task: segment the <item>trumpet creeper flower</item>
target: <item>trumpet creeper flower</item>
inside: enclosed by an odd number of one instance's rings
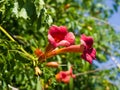
[[[54,48],[58,47],[59,46],[69,46],[73,44],[74,44],[75,38],[74,34],[72,32],[68,32],[66,27],[65,26],[61,26],[59,27],[55,25],[54,25],[50,27],[48,33],[48,39],[50,44],[54,46]]]
[[[84,46],[85,47],[83,52],[81,56],[81,58],[82,58],[87,61],[91,64],[93,63],[91,62],[95,59],[96,55],[96,49],[93,48],[93,43],[94,41],[92,37],[88,36],[87,36],[83,34],[82,36],[81,34],[81,41],[80,39],[81,42]]]
[[[72,69],[71,67],[70,70],[66,71],[60,71],[57,75],[56,73],[56,77],[55,75],[57,81],[61,82],[61,81],[65,83],[69,83],[71,77],[74,78],[75,78],[77,77],[73,74]]]

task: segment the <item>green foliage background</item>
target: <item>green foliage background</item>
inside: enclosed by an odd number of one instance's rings
[[[48,42],[47,37],[47,33],[50,26],[54,24],[59,26],[64,25],[68,27],[68,30],[74,32],[76,36],[76,44],[80,44],[80,35],[83,34],[89,35],[93,37],[95,42],[94,45],[97,51],[97,55],[96,59],[100,62],[104,62],[108,60],[108,56],[114,56],[119,57],[120,55],[119,51],[120,47],[120,35],[114,29],[107,21],[107,20],[113,13],[117,11],[119,6],[120,2],[119,0],[114,0],[113,9],[107,7],[103,0],[0,0],[0,24],[15,40],[15,42],[10,40],[4,33],[0,31],[0,90],[8,90],[12,88],[17,88],[21,90],[44,90],[42,89],[49,90],[118,90],[118,87],[117,87],[104,78],[104,76],[109,76],[111,71],[107,70],[86,74],[79,76],[75,79],[71,80],[69,84],[65,84],[56,82],[55,78],[55,74],[61,70],[67,70],[70,64],[74,65],[73,69],[74,69],[73,73],[77,73],[89,71],[95,69],[95,66],[88,63],[80,58],[80,54],[69,53],[56,56],[47,60],[46,62],[42,63],[38,62],[34,53],[35,48],[39,48],[43,50],[43,52]],[[57,61],[60,63],[68,65],[68,67],[60,67],[56,69],[46,67],[45,64],[48,61]],[[35,76],[35,66],[38,66],[43,73],[39,76]],[[117,68],[116,70],[118,73],[120,69]],[[111,75],[111,78],[114,78],[114,75]],[[114,49],[114,47],[117,48],[118,49]]]

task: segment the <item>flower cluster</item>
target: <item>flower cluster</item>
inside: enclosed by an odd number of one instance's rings
[[[93,49],[93,45],[94,41],[92,37],[91,36],[87,36],[83,34],[82,34],[80,38],[81,44],[75,45],[75,37],[73,33],[72,32],[68,32],[67,28],[65,26],[61,26],[59,27],[55,25],[54,25],[50,27],[48,33],[48,39],[49,43],[47,47],[46,48],[44,54],[41,50],[37,49],[36,48],[35,54],[39,57],[39,61],[44,61],[48,58],[52,57],[58,54],[72,52],[77,53],[81,53],[81,58],[85,60],[91,64],[93,63],[91,62],[95,59],[96,55],[96,51],[94,47]],[[75,76],[72,72],[72,68],[69,69],[71,70],[65,71],[61,71],[57,74],[56,75],[56,79],[57,81],[61,81],[65,83],[68,83],[71,77],[74,78],[75,78]],[[46,66],[51,67],[57,67],[60,65],[56,62],[48,62],[46,65]]]

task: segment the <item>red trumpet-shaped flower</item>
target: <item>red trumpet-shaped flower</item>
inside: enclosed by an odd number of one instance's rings
[[[82,44],[86,47],[85,48],[81,56],[81,57],[87,61],[91,64],[94,59],[95,59],[96,55],[96,50],[91,46],[93,46],[93,42],[94,42],[93,38],[89,36],[87,36],[83,34],[82,36],[81,34],[81,40]]]
[[[61,82],[61,81],[65,83],[69,83],[70,79],[70,75],[67,74],[66,71],[61,71],[55,76],[57,81]]]
[[[75,38],[74,34],[72,32],[68,32],[66,27],[65,26],[61,26],[59,27],[55,25],[51,26],[48,32],[48,39],[50,44],[54,46],[54,48],[60,46],[69,46],[73,44],[74,44]]]
[[[65,71],[61,71],[57,74],[56,75],[56,80],[60,82],[69,83],[71,76],[73,78],[77,77],[72,73],[72,68],[69,69],[71,70]]]

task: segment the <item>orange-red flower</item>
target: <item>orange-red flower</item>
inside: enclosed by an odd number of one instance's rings
[[[83,34],[82,36],[81,34],[81,40],[82,44],[86,47],[85,48],[81,56],[83,59],[87,61],[91,64],[94,59],[95,59],[96,55],[96,49],[93,48],[92,45],[93,47],[93,42],[94,42],[93,38],[89,36],[87,36]]]
[[[72,32],[68,32],[66,27],[65,26],[61,26],[59,27],[55,25],[54,25],[50,27],[48,33],[48,37],[49,43],[55,47],[62,46],[69,46],[73,44],[74,44],[75,38],[74,34]]]
[[[37,48],[34,52],[37,57],[39,57],[44,53],[39,49]]]
[[[60,82],[61,82],[61,81],[65,83],[69,83],[70,79],[70,75],[68,75],[65,71],[61,71],[57,74],[56,75],[56,80]]]
[[[57,81],[67,83],[69,83],[71,76],[73,78],[77,77],[73,74],[72,69],[71,67],[70,70],[66,71],[60,71],[57,75],[56,73],[56,77],[55,75]]]

